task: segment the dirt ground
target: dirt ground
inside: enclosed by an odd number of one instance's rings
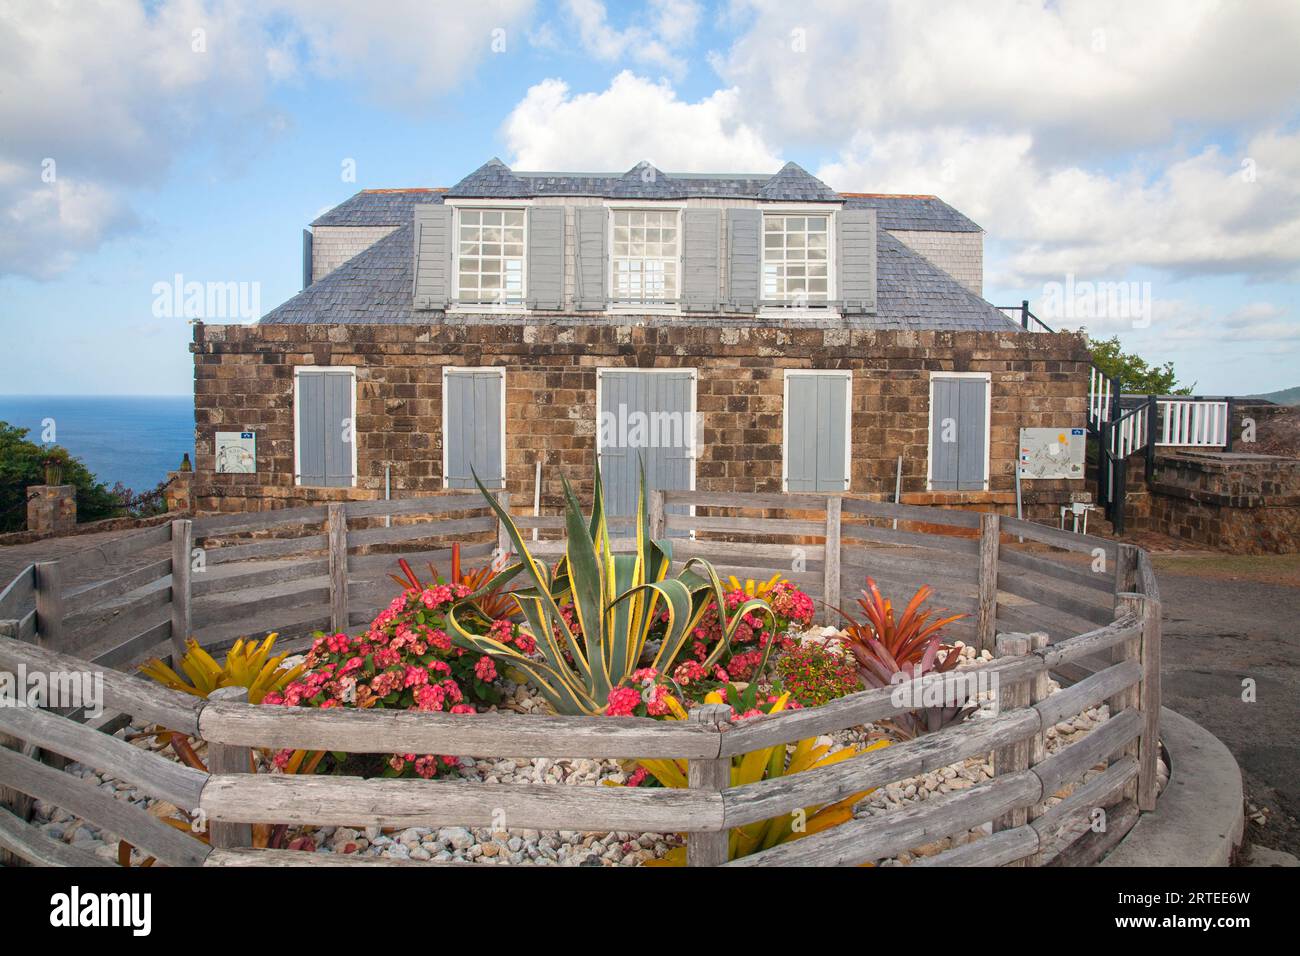
[[[1197,553],[1166,553],[1153,555],[1164,608],[1163,687],[1165,704],[1201,724],[1225,743],[1241,766],[1248,807],[1246,842],[1300,855],[1300,665],[1300,555],[1244,556]],[[1250,803],[1267,814],[1263,826],[1249,817]],[[1246,681],[1254,681],[1254,702],[1247,702]]]

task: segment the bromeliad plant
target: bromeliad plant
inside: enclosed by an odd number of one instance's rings
[[[784,743],[731,758],[730,785],[735,787],[788,776],[805,771],[825,767],[890,745],[887,740],[879,739],[862,748],[850,747],[832,752],[830,745],[818,743],[817,738],[807,738],[788,748]],[[873,791],[869,789],[851,795],[833,804],[809,806],[799,814],[786,814],[732,829],[729,835],[728,860],[733,860],[825,830],[852,819],[854,805]],[[793,705],[787,693],[760,703],[754,700],[756,685],[751,685],[744,693],[729,685],[724,692],[712,692],[705,703],[729,703],[740,718],[780,712]],[[668,788],[686,788],[688,784],[688,760],[638,760],[638,767],[626,784],[636,786],[653,782]],[[662,859],[648,862],[647,866],[681,866],[686,864],[686,846],[670,850]]]
[[[966,616],[961,614],[930,620],[935,611],[921,608],[933,593],[928,584],[919,588],[901,614],[896,617],[892,603],[882,597],[874,579],[867,577],[867,587],[858,603],[867,616],[866,622],[859,622],[839,610],[848,623],[844,630],[844,643],[856,660],[863,683],[870,688],[887,687],[898,682],[949,671],[956,667],[961,655],[950,651],[940,660],[940,633],[944,627]],[[964,719],[974,708],[958,707],[930,707],[886,721],[900,737],[910,738]]]
[[[592,516],[586,521],[570,485],[564,480],[567,551],[553,571],[533,556],[524,537],[508,514],[475,476],[477,486],[509,535],[518,560],[450,609],[446,621],[457,645],[523,671],[557,713],[589,716],[605,712],[612,692],[631,683],[633,673],[648,665],[660,674],[670,673],[711,602],[725,609],[716,643],[700,663],[709,669],[727,653],[737,629],[748,615],[772,615],[766,600],[751,598],[729,608],[717,571],[704,560],[691,559],[676,577],[668,577],[671,555],[669,543],[651,539],[644,472],[641,476],[635,524],[636,550],[628,555],[614,553],[606,521],[600,473],[596,465]],[[535,653],[476,632],[472,626],[473,604],[483,593],[499,587],[521,573],[526,573],[533,585],[511,592],[525,620],[524,628],[535,641]],[[662,612],[666,612],[661,639],[653,644],[650,634]]]

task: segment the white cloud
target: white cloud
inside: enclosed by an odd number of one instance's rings
[[[0,225],[0,272],[48,279],[69,268],[77,256],[133,224],[128,192],[158,185],[178,157],[197,142],[213,144],[225,155],[239,155],[260,148],[288,125],[288,118],[267,105],[274,84],[323,76],[352,77],[375,100],[400,107],[449,89],[490,52],[494,37],[525,44],[514,32],[529,16],[533,0],[500,0],[493,4],[466,4],[451,17],[443,7],[418,0],[360,5],[334,0],[256,0],[86,3],[63,0],[0,0]],[[57,180],[42,182],[42,162],[55,160]]]
[[[1236,273],[1258,278],[1292,274],[1300,267],[1300,134],[1270,130],[1253,137],[1243,149],[1251,164],[1212,145],[1162,164],[1144,163],[1139,156],[1104,171],[1067,163],[1051,164],[1034,155],[1035,136],[1028,131],[978,133],[958,128],[857,136],[838,158],[817,173],[833,187],[848,191],[936,193],[984,226],[995,249],[1006,249],[994,265],[990,283],[1023,287],[1035,280],[1060,280],[1067,274],[1092,280],[1123,274],[1133,267],[1150,267],[1179,277],[1209,273]]]
[[[659,66],[678,76],[685,72],[685,60],[673,50],[691,42],[700,16],[699,5],[693,0],[650,0],[646,10],[633,15],[634,24],[620,29],[610,24],[605,3],[600,0],[565,0],[565,9],[568,21],[577,29],[580,42],[585,52],[602,61],[616,62],[626,59]]]
[[[737,92],[724,89],[694,103],[680,100],[668,82],[655,83],[624,70],[603,92],[574,94],[563,80],[549,79],[533,86],[504,122],[503,133],[514,168],[534,170],[571,169],[623,171],[645,158],[664,171],[775,171],[781,164],[778,156],[750,126],[735,121]]]
[[[1190,126],[1246,129],[1294,106],[1300,91],[1300,7],[1291,0],[1259,0],[1246,6],[1211,0],[983,0],[977,4],[961,0],[885,0],[865,6],[857,0],[808,0],[797,5],[777,0],[736,0],[735,7],[748,14],[748,30],[716,63],[726,83],[741,89],[744,114],[762,120],[764,132],[835,143],[854,131],[893,132],[937,126],[1035,130],[1035,149],[1065,156],[1164,144]]]

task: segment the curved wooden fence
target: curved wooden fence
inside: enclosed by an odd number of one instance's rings
[[[780,571],[829,603],[848,601],[868,572],[903,600],[922,582],[935,586],[940,604],[971,611],[970,634],[998,655],[990,662],[914,682],[916,695],[939,692],[949,701],[995,685],[998,713],[815,770],[738,787],[728,786],[731,756],[874,722],[915,708],[893,688],[860,692],[819,707],[730,723],[725,708],[699,707],[685,723],[615,718],[295,709],[250,706],[227,689],[206,701],[168,690],[57,645],[98,602],[117,602],[131,615],[165,608],[169,635],[215,626],[236,627],[239,620],[206,622],[204,601],[231,594],[265,632],[280,611],[303,609],[336,626],[368,619],[376,587],[366,573],[385,573],[396,555],[365,553],[371,548],[419,543],[427,559],[446,560],[438,540],[477,534],[476,555],[496,547],[496,526],[464,494],[391,502],[369,502],[174,523],[165,542],[190,572],[167,576],[163,603],[142,600],[164,559],[120,546],[118,560],[134,557],[139,567],[67,594],[49,590],[59,571],[29,568],[0,594],[0,668],[21,675],[100,675],[104,707],[141,725],[157,724],[208,741],[210,774],[194,770],[110,736],[117,723],[32,707],[0,707],[0,818],[0,848],[42,865],[102,865],[104,861],[49,838],[22,817],[22,799],[35,798],[66,809],[171,865],[367,865],[395,861],[250,848],[252,823],[369,826],[506,826],[511,828],[687,833],[691,865],[725,864],[728,830],[991,753],[995,777],[885,816],[860,818],[727,865],[851,864],[877,860],[991,821],[993,834],[920,861],[927,865],[1033,865],[1090,862],[1115,843],[1155,801],[1158,746],[1160,603],[1148,556],[1129,546],[992,515],[897,506],[848,497],[736,495],[672,492],[656,496],[652,513],[657,530],[690,534],[675,541],[675,556],[714,559],[723,572],[759,577]],[[690,761],[688,790],[249,774],[249,748],[288,748],[367,753],[445,753],[483,757],[676,758]],[[191,812],[210,825],[210,847],[61,769],[59,758],[81,762]],[[1112,716],[1081,739],[1049,755],[1045,736],[1053,724],[1107,701]],[[1097,807],[1108,807],[1104,833],[1087,827]],[[521,526],[553,531],[544,519],[520,519]],[[247,537],[293,526],[293,537]],[[1080,561],[1049,554],[1043,546],[1080,553]],[[1047,695],[1049,673],[1070,685]],[[293,597],[276,602],[275,588],[291,583]],[[267,585],[264,572],[279,568],[281,577]],[[195,565],[193,536],[206,563]],[[203,578],[224,564],[237,570]],[[1073,787],[1049,808],[1044,801]]]

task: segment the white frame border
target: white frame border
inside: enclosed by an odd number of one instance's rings
[[[351,456],[351,487],[357,487],[358,479],[358,435],[356,417],[357,389],[357,370],[355,366],[294,366],[293,397],[294,475],[294,487],[317,487],[328,488],[337,486],[306,486],[302,484],[300,457],[300,395],[299,380],[301,372],[348,372],[352,380],[350,419],[352,427]]]
[[[851,486],[853,395],[853,369],[785,369],[783,379],[782,434],[782,472],[781,477],[783,493],[788,493],[788,425],[789,382],[791,377],[806,377],[823,376],[842,377],[846,380],[844,487],[841,493],[849,493]],[[832,492],[812,492],[816,494],[832,494]]]
[[[443,204],[453,208],[452,243],[452,273],[449,278],[453,294],[450,298],[448,312],[487,314],[527,314],[528,276],[529,210],[536,204],[527,199],[446,199]],[[523,209],[525,213],[522,265],[522,292],[520,305],[465,303],[459,302],[459,236],[460,212],[462,208],[485,210],[496,209]]]
[[[782,316],[835,318],[840,316],[842,310],[837,306],[838,290],[839,214],[843,205],[819,204],[761,203],[756,207],[760,210],[759,301],[763,300],[763,276],[765,245],[764,241],[765,229],[762,218],[769,214],[787,216],[801,215],[805,216],[824,215],[828,216],[827,249],[828,275],[827,306],[820,308],[805,308],[760,306],[758,314],[762,316]]]
[[[607,312],[655,315],[681,315],[682,286],[684,279],[684,212],[687,207],[678,200],[662,201],[613,200],[602,203],[606,211],[607,286],[606,290]],[[658,304],[616,303],[614,297],[614,257],[613,248],[616,211],[675,211],[677,235],[677,285],[676,304]]]
[[[507,444],[506,439],[506,379],[507,371],[504,366],[443,366],[441,375],[442,399],[441,433],[442,457],[442,488],[449,489],[448,460],[449,449],[447,425],[449,410],[447,380],[450,375],[474,373],[497,373],[500,377],[500,446],[502,467],[501,488],[491,490],[505,490],[508,469],[506,455]]]
[[[929,376],[927,410],[927,455],[926,488],[927,492],[935,491],[932,485],[933,413],[934,379],[977,379],[985,381],[987,385],[985,393],[985,414],[983,492],[990,491],[991,408],[992,383],[990,372],[963,372],[931,371]],[[953,493],[969,493],[970,489],[963,491],[959,489]]]

